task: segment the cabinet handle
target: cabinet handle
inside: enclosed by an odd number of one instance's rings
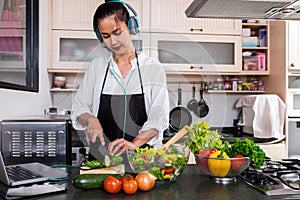
[[[190,31],[198,31],[203,32],[203,29],[201,28],[191,28]]]
[[[293,63],[292,62],[290,66],[292,67],[295,67],[295,64]]]
[[[198,69],[202,70],[204,68],[201,66],[190,66],[190,69]]]

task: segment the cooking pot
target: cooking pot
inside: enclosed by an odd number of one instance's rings
[[[169,118],[169,123],[170,131],[175,132],[179,131],[181,129],[186,125],[190,125],[192,121],[192,116],[189,110],[185,107],[181,105],[182,95],[182,90],[179,86],[178,91],[178,106],[177,106],[170,111]]]

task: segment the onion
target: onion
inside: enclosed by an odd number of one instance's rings
[[[138,189],[142,191],[148,191],[152,189],[154,187],[155,183],[156,177],[150,173],[145,171],[146,172],[141,172],[137,175],[135,179],[138,185]]]

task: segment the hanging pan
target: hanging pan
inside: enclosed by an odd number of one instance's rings
[[[198,102],[195,98],[195,86],[193,86],[192,89],[192,99],[188,102],[187,107],[190,111],[195,112],[199,111],[198,110]]]
[[[203,98],[203,88],[201,85],[200,90],[200,97],[198,109],[197,116],[201,118],[206,116],[207,115],[209,111],[209,107],[208,106]]]
[[[170,121],[169,120],[170,131],[175,132],[179,131],[181,129],[186,125],[190,125],[192,121],[192,116],[189,110],[185,107],[181,105],[182,95],[182,90],[179,86],[178,91],[178,106],[177,106],[171,110],[169,115]]]

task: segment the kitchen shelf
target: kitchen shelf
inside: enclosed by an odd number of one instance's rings
[[[75,92],[78,90],[75,88],[69,88],[71,89],[63,88],[51,88],[50,91],[53,92]]]
[[[228,90],[207,90],[208,93],[244,93],[242,94],[247,93],[251,93],[255,94],[260,93],[265,93],[265,91],[255,90],[244,90],[240,91]]]
[[[258,26],[256,27],[264,26],[268,26],[268,24],[266,23],[242,23],[242,26],[246,26],[244,27],[249,26],[253,27]]]
[[[51,73],[68,73],[72,74],[77,73],[85,73],[86,71],[86,69],[54,69],[48,68],[48,72]]]
[[[268,47],[242,47],[243,50],[252,50],[250,51],[259,50],[268,50]]]

